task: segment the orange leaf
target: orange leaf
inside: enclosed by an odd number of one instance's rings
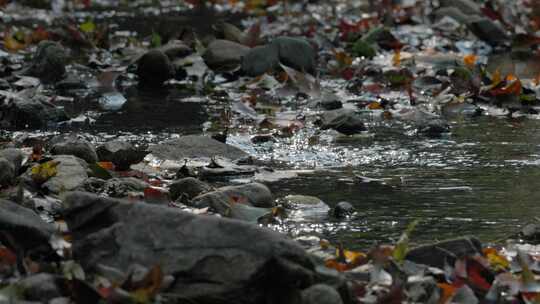
[[[13,52],[15,52],[26,48],[26,45],[17,41],[11,34],[9,30],[4,33],[4,46],[6,50]]]
[[[401,63],[401,58],[400,51],[401,50],[397,49],[394,54],[392,60],[393,66],[398,67],[399,67]]]
[[[371,110],[379,110],[383,109],[383,108],[380,103],[376,102],[370,102],[372,103],[368,104],[367,108]]]
[[[476,62],[477,58],[477,56],[473,54],[469,54],[469,55],[464,56],[463,60],[465,65],[470,68],[472,69],[474,66]]]
[[[445,304],[449,302],[456,292],[458,288],[454,286],[446,283],[437,283],[438,287],[440,288],[442,292],[438,303],[441,304]]]
[[[501,74],[499,69],[498,69],[493,73],[492,78],[492,86],[494,87],[498,85],[502,80]]]
[[[102,168],[108,170],[114,170],[114,164],[111,162],[98,162],[97,164]]]

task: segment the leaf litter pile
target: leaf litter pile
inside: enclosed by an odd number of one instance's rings
[[[297,177],[303,170],[281,170],[273,158],[256,158],[228,143],[242,135],[253,147],[278,145],[316,147],[321,142],[360,141],[377,135],[378,127],[390,127],[408,136],[438,139],[451,136],[450,120],[490,116],[506,119],[538,119],[540,106],[540,2],[535,0],[341,1],[248,0],[244,1],[0,1],[0,145],[0,302],[16,303],[540,303],[540,246],[540,225],[530,224],[514,235],[488,246],[473,237],[462,237],[421,246],[412,246],[419,219],[412,222],[394,244],[377,244],[359,253],[314,236],[295,239],[268,229],[292,218],[322,213],[338,220],[354,215],[354,206],[344,202],[331,208],[315,197],[291,195],[277,201],[262,182]],[[141,141],[131,129],[147,130],[169,118]],[[123,125],[124,113],[139,113],[130,118],[132,125]],[[193,128],[202,126],[204,135],[193,135]],[[359,182],[378,181],[357,175]]]

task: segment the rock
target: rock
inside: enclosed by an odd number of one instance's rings
[[[451,102],[444,105],[441,110],[442,114],[445,118],[465,118],[476,117],[482,115],[483,109],[474,104],[466,102],[459,102],[455,103]]]
[[[37,97],[29,99],[15,99],[10,102],[0,105],[0,116],[2,120],[2,124],[10,128],[30,128],[34,129],[47,127],[49,123],[55,123],[67,120],[69,120],[63,108],[57,107],[45,100],[44,101]]]
[[[32,63],[30,67],[27,71],[28,75],[40,78],[41,81],[45,83],[54,83],[64,78],[66,72],[67,54],[63,47],[58,43],[51,41],[43,41],[38,44],[36,52],[32,60]]]
[[[198,216],[167,207],[140,203],[135,204],[96,196],[87,193],[75,192],[67,195],[65,201],[66,206],[65,217],[70,230],[73,234],[73,255],[88,270],[95,269],[98,264],[124,271],[132,264],[149,265],[160,265],[165,274],[175,276],[175,281],[167,293],[181,296],[186,302],[207,303],[293,303],[285,298],[280,302],[273,300],[276,294],[297,294],[314,283],[314,266],[311,259],[299,245],[278,233],[243,222],[214,217]]]
[[[500,26],[490,19],[486,18],[481,18],[481,19],[473,21],[469,23],[469,28],[474,35],[480,39],[491,45],[498,45],[506,42],[509,40],[507,35],[505,31]]]
[[[112,197],[116,197],[118,198],[125,197],[129,196],[129,194],[138,192],[140,193],[144,191],[149,185],[149,184],[139,179],[132,177],[125,177],[121,178],[113,178],[106,181],[103,190],[106,194]]]
[[[0,200],[0,231],[3,231],[0,235],[0,242],[9,247],[14,247],[21,250],[33,250],[39,248],[50,248],[49,244],[49,240],[54,230],[53,226],[43,221],[37,214],[30,210],[10,201],[4,200]],[[14,245],[12,241],[16,243]]]
[[[150,50],[138,60],[137,70],[137,74],[139,79],[139,85],[156,88],[157,87],[161,87],[165,81],[173,77],[175,72],[173,67],[169,59],[166,54],[159,50]]]
[[[322,122],[321,129],[325,130],[328,129],[333,129],[343,134],[347,135],[351,135],[360,133],[366,130],[362,117],[354,112],[353,110],[339,109],[338,110],[326,111],[322,116]]]
[[[170,185],[169,190],[170,195],[172,200],[176,200],[183,194],[187,195],[188,199],[192,199],[200,194],[208,192],[212,190],[211,186],[195,178],[191,177],[187,177],[175,181]]]
[[[269,45],[259,46],[253,48],[243,57],[241,61],[242,69],[248,76],[256,77],[261,75],[278,67],[279,65],[279,50],[276,44],[270,44]]]
[[[450,132],[450,128],[449,124],[445,121],[441,119],[433,119],[428,121],[424,124],[418,126],[418,133],[424,135],[428,137],[437,138],[441,136],[442,134]]]
[[[443,269],[444,269],[445,262],[452,266],[454,261],[457,258],[469,255],[482,254],[482,245],[479,240],[473,237],[466,237],[444,241],[431,245],[426,245],[415,248],[411,250],[407,253],[406,259],[413,262]]]
[[[464,13],[459,9],[455,7],[441,7],[434,12],[434,15],[436,20],[440,20],[444,18],[445,17],[449,17],[453,19],[459,23],[460,24],[465,25],[473,21],[480,19],[480,17],[479,17],[468,15]]]
[[[84,160],[89,164],[97,163],[98,159],[96,151],[93,145],[87,141],[82,139],[72,138],[60,142],[53,145],[50,151],[53,155],[73,155]]]
[[[85,161],[74,156],[70,155],[58,155],[53,158],[54,161],[58,161],[60,163],[56,166],[57,171],[56,175],[50,178],[44,183],[43,182],[42,187],[53,193],[58,194],[61,192],[74,190],[83,185],[84,181],[88,178],[88,171],[87,173],[88,166]]]
[[[0,157],[4,158],[11,162],[14,167],[16,175],[20,170],[25,156],[21,150],[16,148],[5,148],[7,149],[0,150]]]
[[[187,158],[210,158],[218,156],[234,160],[240,159],[248,156],[248,154],[237,148],[227,144],[222,143],[206,136],[188,135],[150,147],[151,153],[155,156],[162,159],[177,160],[183,160]]]
[[[413,303],[438,303],[440,298],[440,290],[435,280],[432,276],[415,275],[409,276],[405,287],[407,292],[408,297],[407,299]]]
[[[216,71],[224,71],[233,70],[240,65],[243,56],[244,56],[249,52],[250,48],[235,42],[224,40],[217,39],[211,42],[202,56],[207,66]]]
[[[355,212],[355,208],[354,207],[351,203],[344,201],[337,203],[336,205],[332,210],[332,215],[337,218],[346,218],[346,217],[351,215]]]
[[[120,170],[128,170],[132,164],[140,163],[149,152],[135,148],[132,144],[128,142],[118,141],[112,141],[106,143],[102,145],[97,148],[97,153],[99,161],[111,162],[115,165],[115,169]]]
[[[316,49],[306,40],[302,38],[284,37],[276,37],[271,44],[277,46],[279,57],[279,61],[283,64],[296,70],[314,74],[316,66]]]
[[[452,7],[456,8],[466,15],[482,15],[481,6],[474,1],[472,0],[440,0],[440,3],[441,7]]]
[[[28,277],[23,279],[17,283],[17,286],[21,287],[24,292],[24,299],[31,301],[39,301],[47,303],[48,301],[62,296],[65,286],[59,286],[59,284],[62,280],[62,278],[48,273],[40,273]]]
[[[302,291],[302,304],[342,304],[343,302],[339,293],[333,288],[327,285],[323,284],[316,284]]]
[[[540,226],[537,224],[532,223],[525,225],[521,230],[519,236],[528,242],[532,242],[536,244],[540,242]]]
[[[176,59],[185,57],[189,55],[194,51],[182,41],[178,40],[170,40],[168,43],[156,49],[164,53],[168,57],[170,61],[174,61]]]
[[[333,110],[340,109],[344,106],[343,105],[341,101],[335,94],[328,94],[326,93],[321,97],[320,104],[323,109],[328,111]]]
[[[5,158],[1,157],[0,158],[0,187],[11,185],[14,181],[16,175],[15,172],[15,167],[13,163]]]
[[[314,219],[319,220],[323,219],[327,217],[330,210],[329,206],[319,198],[313,196],[299,195],[289,195],[284,198],[284,203],[286,207],[293,210],[289,215],[289,218],[294,219],[300,221],[307,219]]]
[[[272,194],[268,188],[264,185],[259,183],[251,183],[249,184],[234,186],[229,186],[223,187],[211,192],[195,197],[192,202],[193,206],[198,208],[213,207],[217,207],[216,210],[229,206],[232,202],[245,204],[256,207],[265,208],[271,208],[275,206]]]

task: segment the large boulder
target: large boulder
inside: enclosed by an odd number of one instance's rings
[[[183,160],[187,158],[210,158],[218,156],[227,158],[233,160],[244,158],[248,156],[248,154],[237,148],[205,136],[192,135],[188,135],[150,147],[151,153],[155,156],[162,159],[177,160]]]
[[[33,57],[31,65],[27,72],[29,75],[40,78],[41,81],[45,83],[54,83],[64,78],[66,72],[67,54],[64,48],[58,43],[51,41],[43,41],[38,44],[36,52]]]
[[[212,190],[212,187],[204,182],[192,177],[187,177],[175,181],[170,185],[169,190],[172,200],[175,200],[181,196],[186,195],[188,199],[192,199],[202,193],[208,192]]]
[[[481,8],[479,4],[472,0],[440,0],[441,7],[452,7],[457,9],[461,11],[463,14],[468,15],[482,15],[482,13]]]
[[[343,302],[339,293],[333,287],[323,284],[317,284],[310,287],[302,292],[302,304],[342,304]]]
[[[96,151],[93,145],[86,140],[73,138],[68,138],[57,143],[52,146],[51,151],[52,155],[73,155],[84,160],[89,164],[96,163],[98,159]]]
[[[168,56],[163,52],[159,50],[150,50],[139,59],[137,65],[137,73],[139,80],[139,84],[144,87],[161,87],[165,81],[173,77],[174,75],[174,70],[173,66],[170,61]]]
[[[272,44],[268,44],[270,45],[258,46],[252,49],[242,58],[242,70],[249,76],[255,77],[263,74],[276,68],[279,64],[279,50],[276,44]]]
[[[7,149],[0,150],[0,157],[4,158],[10,162],[13,166],[16,174],[20,171],[23,161],[25,157],[24,153],[19,149],[15,148],[5,148]]]
[[[5,158],[1,157],[0,158],[0,188],[4,186],[11,185],[13,182],[15,178],[15,167],[13,163]]]
[[[360,133],[367,130],[362,117],[354,111],[349,109],[336,109],[338,110],[327,111],[322,114],[321,119],[321,129],[325,130],[328,129],[333,129],[343,134],[347,135],[351,135]]]
[[[507,34],[503,28],[499,25],[490,19],[486,18],[479,18],[481,19],[470,22],[468,26],[472,33],[480,39],[491,45],[498,45],[508,41],[509,39]]]
[[[211,42],[202,56],[207,66],[216,71],[232,70],[239,66],[242,58],[244,56],[249,52],[250,48],[241,44],[226,40],[222,40],[218,39]]]
[[[314,283],[315,277],[313,261],[299,245],[278,233],[243,222],[208,216],[198,216],[167,207],[140,203],[133,203],[101,197],[81,192],[71,192],[65,198],[65,218],[73,237],[73,255],[88,270],[94,269],[99,265],[125,270],[132,264],[159,265],[164,272],[175,277],[175,281],[166,292],[180,297],[187,302],[208,303],[293,303],[301,291]]]
[[[22,129],[20,128],[29,128],[34,129],[47,127],[51,123],[55,123],[67,120],[68,118],[63,108],[54,105],[45,100],[36,97],[34,98],[20,98],[14,99],[7,103],[0,104],[0,119],[2,124],[6,127]]]

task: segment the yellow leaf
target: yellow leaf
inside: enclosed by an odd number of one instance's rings
[[[57,173],[57,165],[61,162],[52,160],[41,164],[35,165],[37,166],[32,167],[31,172],[31,176],[34,182],[40,184],[45,182],[50,178],[56,175]]]
[[[470,68],[472,69],[474,66],[476,62],[477,58],[477,56],[473,54],[469,54],[469,55],[464,56],[463,60],[465,65]]]
[[[95,31],[96,27],[96,26],[92,20],[87,20],[87,21],[81,24],[80,27],[81,31],[85,33],[90,33]]]
[[[368,109],[373,110],[379,110],[383,109],[383,108],[380,103],[376,102],[371,102],[371,103],[367,105]]]
[[[403,262],[407,254],[409,248],[409,244],[410,236],[412,232],[415,228],[419,222],[419,220],[415,220],[409,224],[407,228],[401,236],[396,245],[393,252],[393,257],[396,262],[401,263]]]
[[[396,50],[393,56],[392,60],[393,66],[398,67],[400,66],[401,62],[401,57],[400,50]]]
[[[491,266],[492,267],[497,271],[502,271],[508,269],[509,265],[510,265],[508,260],[504,256],[500,255],[498,251],[494,248],[489,247],[483,249],[483,252]]]
[[[5,49],[12,52],[17,52],[15,51],[21,50],[26,48],[26,45],[22,43],[21,43],[14,38],[9,31],[5,33],[4,34],[4,45]]]
[[[494,87],[498,85],[502,80],[501,74],[499,69],[498,69],[493,73],[492,78],[492,87]]]

